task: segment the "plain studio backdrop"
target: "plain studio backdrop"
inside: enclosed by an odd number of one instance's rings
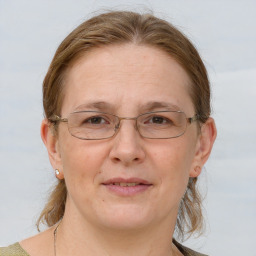
[[[55,182],[54,173],[49,163],[47,154],[40,137],[40,125],[43,118],[41,84],[56,48],[68,33],[84,20],[90,17],[96,12],[108,9],[143,10],[152,10],[154,14],[171,22],[184,32],[197,47],[209,71],[213,94],[212,107],[218,130],[218,137],[211,157],[200,180],[202,189],[207,194],[204,204],[207,223],[205,236],[188,240],[185,244],[213,256],[240,255],[255,256],[256,226],[256,171],[256,52],[256,0],[250,0],[173,0],[124,1],[102,0],[93,1],[85,0],[39,0],[35,1],[15,0],[0,0],[0,208],[0,245],[7,245],[37,233],[35,223],[46,200],[49,190]]]

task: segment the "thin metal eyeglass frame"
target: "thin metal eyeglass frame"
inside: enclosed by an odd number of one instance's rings
[[[69,114],[69,115],[77,113],[81,113],[85,112],[90,113],[90,112],[94,113],[105,114],[113,116],[117,118],[118,118],[118,122],[114,129],[114,134],[108,137],[103,138],[91,139],[78,137],[72,134],[68,128],[70,134],[74,137],[83,140],[99,140],[108,139],[114,137],[118,132],[120,128],[120,124],[122,120],[135,120],[136,128],[141,137],[149,139],[169,139],[176,138],[181,136],[185,133],[187,129],[187,125],[192,123],[195,121],[199,120],[199,115],[197,114],[191,117],[187,118],[185,113],[182,111],[158,111],[148,112],[141,114],[136,117],[120,117],[116,115],[104,112],[98,111],[74,111]],[[176,136],[172,137],[158,138],[154,138],[143,136],[139,130],[137,122],[138,118],[144,115],[158,113],[163,113],[165,112],[170,112],[183,113],[185,116],[187,121],[186,126],[184,132]],[[68,117],[66,118],[62,118],[57,115],[54,115],[54,118],[49,118],[49,121],[54,122],[63,122],[68,123]]]

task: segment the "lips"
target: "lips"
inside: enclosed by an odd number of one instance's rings
[[[117,195],[122,196],[133,196],[144,192],[149,189],[152,185],[151,183],[143,179],[137,178],[131,178],[127,179],[118,177],[120,178],[115,178],[107,180],[102,183],[108,191]]]
[[[141,183],[114,183],[111,185],[115,185],[124,187],[128,186],[128,187],[132,186],[136,186],[140,184]]]
[[[117,178],[110,179],[106,181],[103,182],[104,185],[112,185],[110,184],[115,185],[116,183],[116,185],[125,183],[127,184],[131,183],[136,184],[147,185],[151,185],[150,182],[147,181],[143,179],[137,178],[130,178],[126,179],[126,178],[117,177]]]

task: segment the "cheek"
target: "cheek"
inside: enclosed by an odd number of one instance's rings
[[[70,136],[69,134],[63,133],[63,136],[66,136],[60,146],[61,148],[61,154],[62,166],[66,182],[69,188],[69,183],[75,189],[86,186],[88,190],[90,186],[94,184],[95,177],[101,172],[101,166],[106,156],[104,155],[105,153],[103,149],[104,147],[94,142],[80,140],[76,138]]]
[[[189,177],[189,173],[193,162],[193,148],[190,144],[186,143],[181,139],[176,143],[169,141],[164,145],[162,144],[157,147],[157,144],[154,148],[154,152],[152,152],[152,165],[158,178],[161,183],[166,185],[162,188],[178,191],[178,190],[182,191],[186,188]]]
[[[159,145],[158,147],[154,147],[154,153],[153,153],[155,161],[156,166],[158,165],[162,167],[161,169],[166,170],[170,170],[169,175],[173,174],[174,175],[184,171],[189,164],[191,158],[189,157],[190,153],[186,150],[186,146],[184,149],[184,145],[177,143],[177,145],[172,144],[172,145],[168,144],[163,146],[164,145]]]

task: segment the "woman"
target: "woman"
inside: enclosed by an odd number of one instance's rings
[[[43,84],[43,100],[45,115],[41,128],[41,135],[48,152],[50,161],[57,177],[58,183],[40,217],[38,223],[46,222],[50,229],[6,248],[2,248],[2,255],[28,255],[32,256],[99,255],[169,256],[174,255],[202,255],[183,246],[174,239],[175,232],[182,238],[195,232],[200,232],[202,225],[201,200],[196,188],[197,178],[209,156],[216,136],[214,120],[210,116],[210,89],[206,70],[200,57],[196,50],[186,37],[170,24],[149,14],[142,15],[130,12],[109,12],[94,17],[80,25],[61,43],[53,59]]]

